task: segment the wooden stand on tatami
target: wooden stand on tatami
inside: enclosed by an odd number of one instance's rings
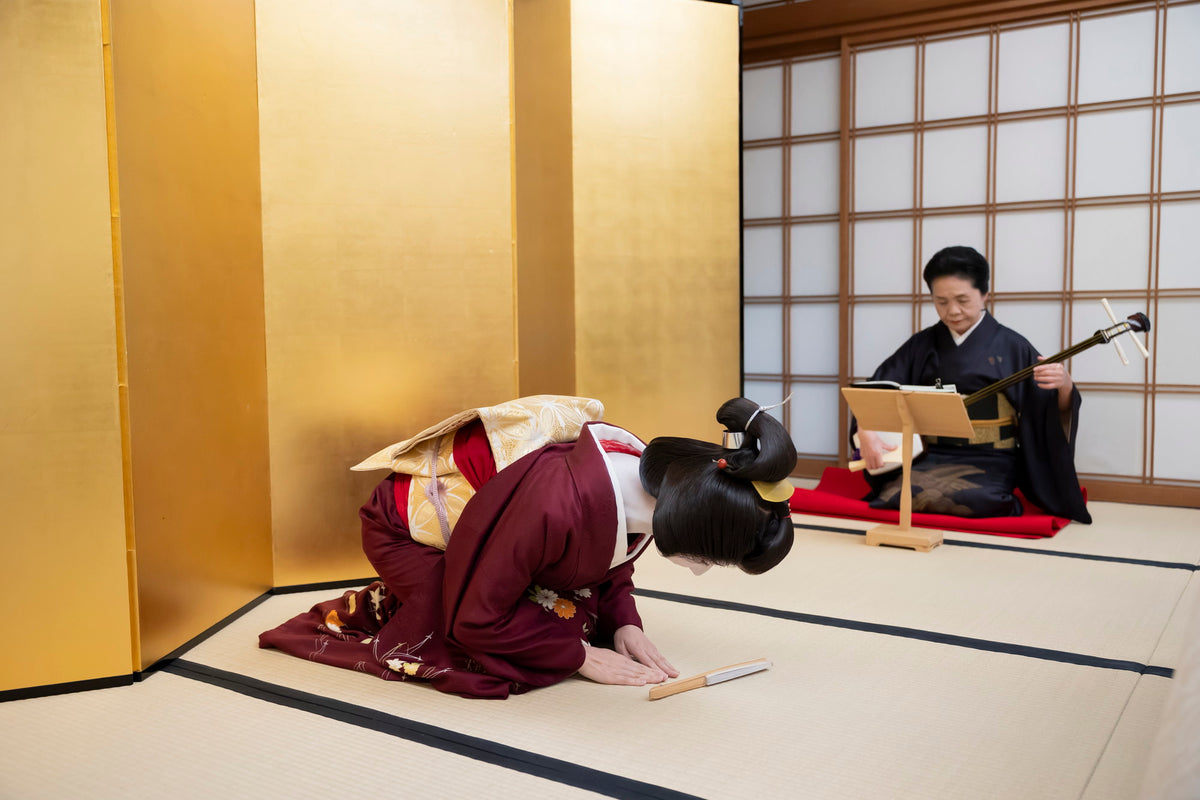
[[[943,542],[942,531],[931,529],[914,529],[911,524],[912,510],[911,475],[913,433],[966,438],[972,437],[973,429],[961,395],[947,391],[913,391],[855,388],[848,387],[841,390],[861,428],[878,431],[900,431],[902,443],[902,481],[899,525],[880,525],[866,531],[866,544],[871,545],[892,545],[928,552]]]

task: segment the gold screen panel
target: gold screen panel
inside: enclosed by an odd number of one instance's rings
[[[128,352],[130,444],[142,666],[150,664],[260,594],[271,582],[270,508],[268,460],[253,0],[219,0],[201,5],[185,0],[161,0],[150,14],[137,0],[111,0],[121,259]]]
[[[358,510],[384,473],[351,473],[348,468],[369,454],[459,410],[511,399],[516,391],[508,7],[490,0],[440,0],[436,3],[304,2],[265,0],[257,4],[267,375],[270,416],[271,489],[276,586],[370,575],[361,553]]]
[[[572,54],[577,374],[578,392],[605,400],[608,419],[646,438],[666,434],[713,439],[720,434],[714,415],[720,403],[738,394],[740,375],[738,7],[676,0],[573,0],[572,5]]]
[[[28,632],[0,658],[0,691],[126,674],[132,671],[130,617],[117,377],[100,12],[98,3],[7,0],[0,4],[0,171],[5,178],[0,205],[0,369],[6,378],[0,389],[0,598],[14,628]],[[65,634],[26,626],[46,609],[63,616]]]

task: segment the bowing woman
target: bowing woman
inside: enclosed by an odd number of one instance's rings
[[[1035,365],[1031,377],[967,408],[975,431],[971,440],[925,436],[925,454],[912,465],[913,511],[972,517],[1019,516],[1024,508],[1013,490],[1018,487],[1028,500],[1052,514],[1087,523],[1091,522],[1073,464],[1081,397],[1063,363]],[[877,368],[871,379],[914,385],[954,384],[961,395],[971,394],[1043,359],[1024,337],[996,321],[985,310],[989,285],[989,265],[982,255],[969,246],[944,247],[930,259],[923,271],[940,322],[915,334]],[[899,508],[900,478],[896,471],[866,476],[872,488],[867,500],[876,508]],[[873,431],[859,430],[859,448],[868,470],[881,468],[887,447]]]
[[[438,690],[466,696],[498,698],[559,682],[574,674],[605,684],[646,685],[679,675],[646,635],[632,595],[634,561],[653,539],[661,554],[698,574],[715,565],[736,567],[755,575],[778,565],[794,541],[788,501],[792,487],[786,480],[797,460],[794,445],[781,424],[751,401],[737,397],[720,406],[716,419],[743,439],[736,449],[684,438],[659,438],[646,445],[630,432],[599,421],[603,407],[594,399],[541,396],[462,413],[366,460],[359,468],[391,468],[361,511],[363,548],[380,580],[321,604],[260,636],[260,645],[311,660],[374,674],[387,680],[425,680]]]

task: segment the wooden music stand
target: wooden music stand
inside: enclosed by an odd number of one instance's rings
[[[902,478],[899,525],[878,525],[866,531],[866,544],[871,545],[894,545],[928,552],[943,542],[942,532],[934,529],[914,529],[911,524],[912,508],[911,478],[913,433],[968,438],[974,434],[961,394],[945,391],[919,391],[855,388],[846,387],[841,391],[861,427],[868,430],[901,431],[902,449]]]

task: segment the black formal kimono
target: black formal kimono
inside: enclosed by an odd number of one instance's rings
[[[925,436],[925,453],[913,462],[913,511],[972,517],[1021,515],[1022,505],[1012,490],[1018,487],[1028,500],[1049,513],[1086,523],[1091,523],[1073,463],[1081,396],[1075,389],[1068,418],[1058,407],[1058,391],[1038,388],[1032,377],[967,408],[976,432],[972,440]],[[956,345],[948,328],[940,322],[913,335],[875,371],[872,379],[919,385],[954,384],[961,395],[968,395],[1037,362],[1038,351],[1023,337],[986,314],[962,344]],[[898,470],[866,477],[873,489],[866,499],[876,508],[898,508],[901,475]]]

